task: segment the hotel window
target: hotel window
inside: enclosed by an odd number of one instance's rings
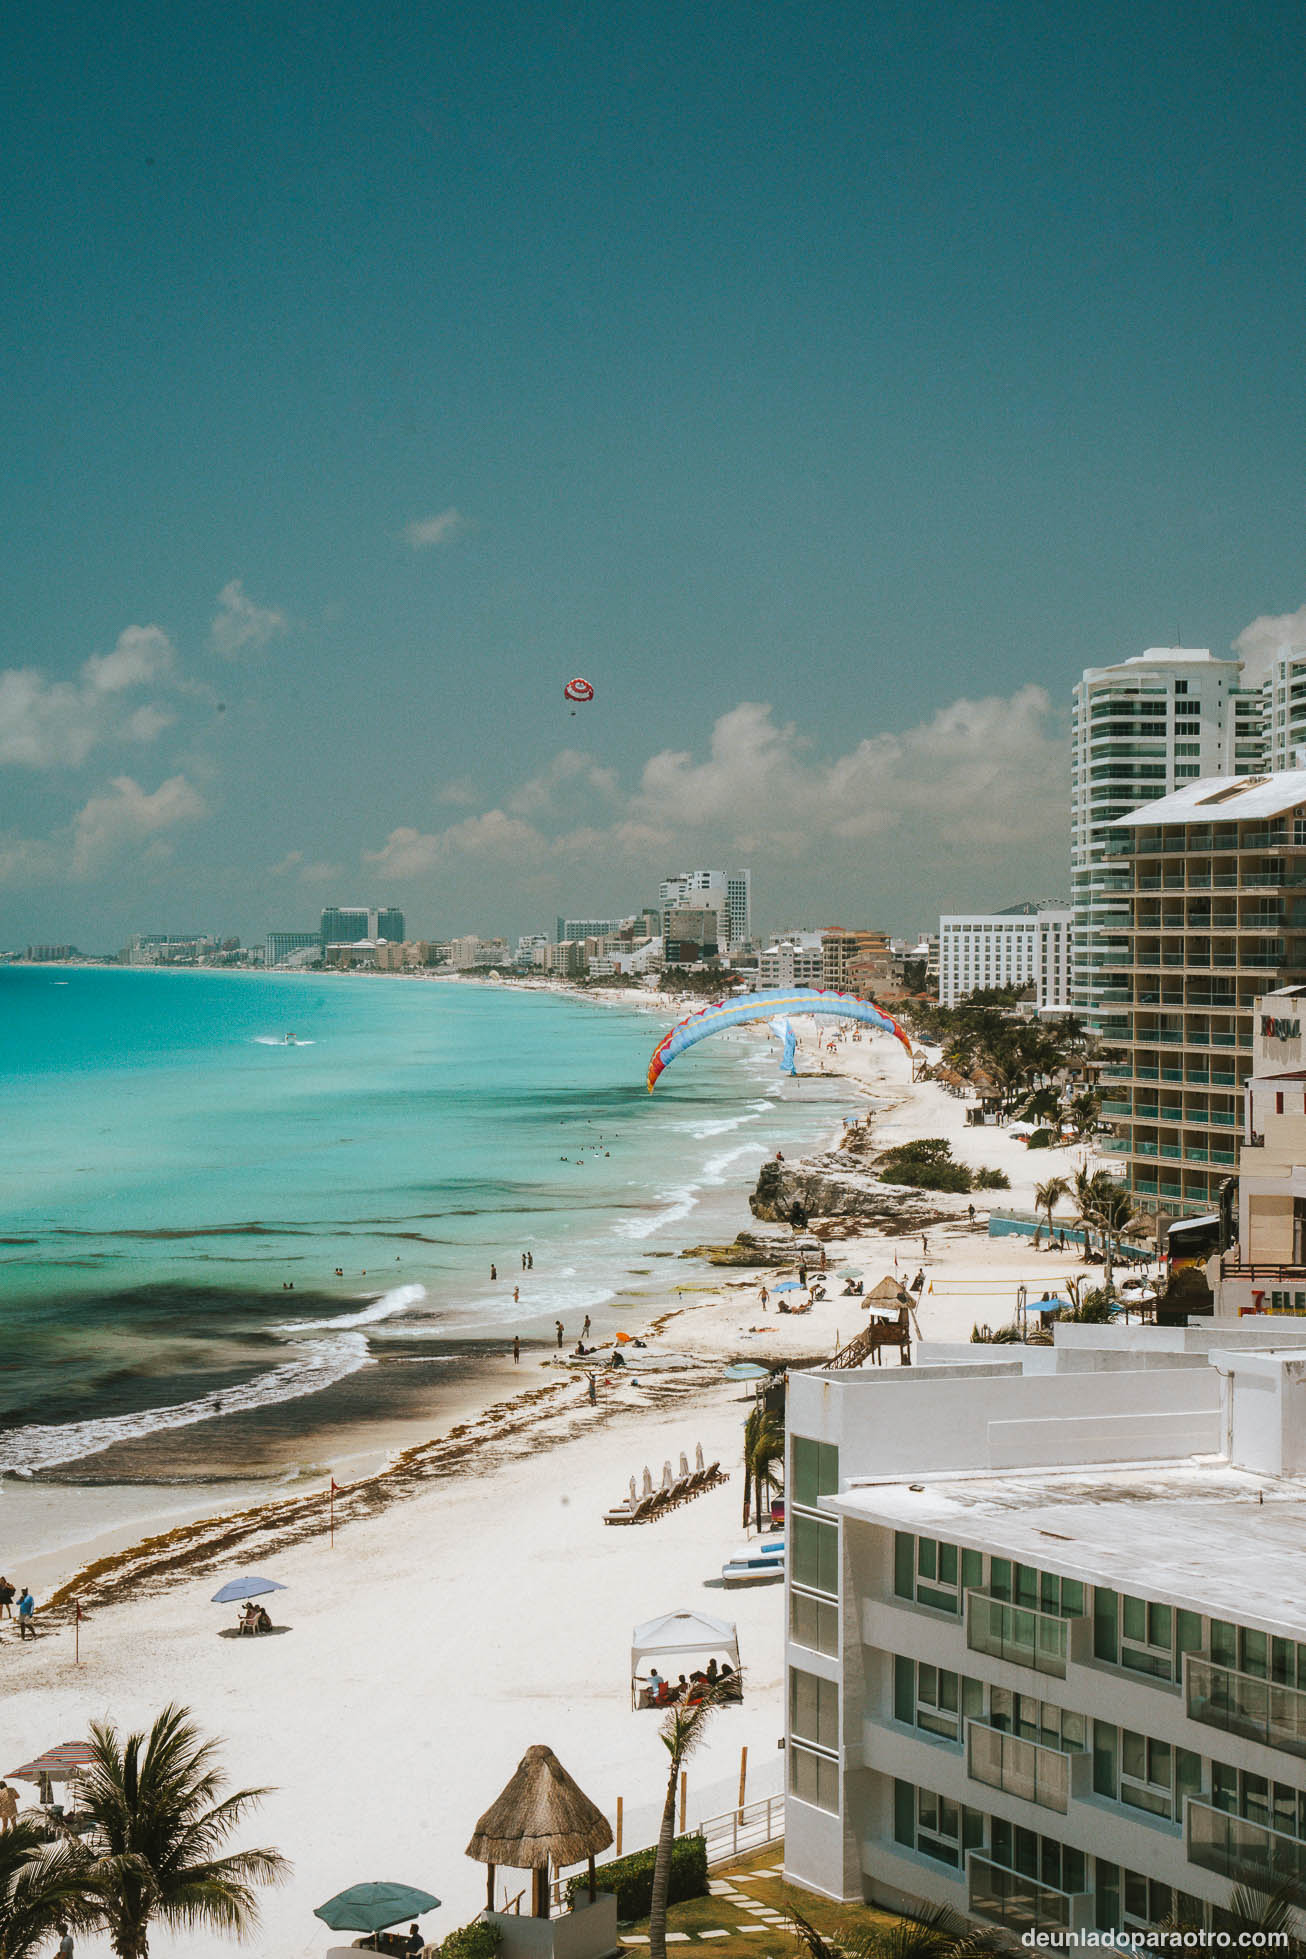
[[[988,1725],[1001,1732],[1062,1752],[1087,1752],[1087,1717],[1028,1695],[994,1686],[989,1689]]]
[[[982,1581],[982,1557],[978,1551],[961,1549],[953,1544],[897,1531],[895,1535],[895,1562],[894,1587],[896,1595],[959,1616],[961,1609],[961,1595],[966,1589],[979,1586]]]
[[[1078,1617],[1085,1613],[1085,1596],[1083,1583],[1000,1558],[992,1558],[990,1562],[989,1590],[993,1597],[1011,1604],[1061,1617]]]
[[[792,1536],[793,1554],[793,1584],[833,1598],[838,1596],[839,1561],[839,1537],[837,1524],[807,1515],[797,1514],[793,1520]]]
[[[826,1680],[796,1668],[790,1668],[790,1790],[797,1798],[829,1811],[838,1811],[839,1692],[837,1682]]]
[[[1097,1659],[1167,1681],[1181,1680],[1183,1654],[1202,1649],[1202,1620],[1199,1614],[1098,1587],[1094,1591],[1094,1654]]]
[[[984,1818],[982,1814],[908,1782],[894,1780],[894,1834],[896,1843],[956,1868],[961,1866],[966,1850],[983,1847],[984,1839]]]
[[[1194,1752],[1100,1721],[1094,1721],[1093,1788],[1097,1794],[1177,1823],[1182,1821],[1184,1799],[1189,1796],[1201,1797],[1203,1790],[1203,1759]]]
[[[894,1717],[898,1721],[950,1742],[961,1741],[963,1720],[982,1718],[984,1689],[982,1683],[943,1668],[898,1655],[894,1659]]]
[[[794,1436],[792,1457],[793,1475],[792,1501],[797,1505],[814,1507],[821,1497],[838,1493],[839,1453],[836,1445]]]

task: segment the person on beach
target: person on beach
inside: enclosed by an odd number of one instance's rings
[[[61,1921],[56,1928],[60,1934],[60,1939],[57,1951],[58,1959],[70,1959],[74,1952],[74,1943],[68,1926],[66,1922]]]
[[[18,1799],[16,1790],[4,1782],[0,1781],[0,1835],[7,1834],[15,1825],[18,1812]]]
[[[769,1296],[768,1290],[764,1284],[760,1292],[760,1303],[763,1311],[767,1311]]]
[[[564,1327],[561,1319],[555,1320],[557,1344],[558,1350],[562,1349],[564,1337]]]
[[[519,1303],[520,1291],[519,1286],[514,1286],[513,1299],[515,1303]]]
[[[533,1252],[527,1252],[527,1270],[533,1270]]]
[[[18,1601],[18,1619],[20,1638],[34,1636],[34,1626],[33,1622],[35,1607],[34,1600],[28,1588],[24,1586]]]
[[[968,1216],[969,1222],[973,1225],[975,1218],[975,1208],[973,1202],[968,1204]]]
[[[596,1405],[597,1398],[596,1383],[596,1376],[591,1372],[587,1372],[588,1398],[591,1405]]]
[[[591,1316],[587,1313],[584,1318],[582,1333],[582,1340],[587,1339],[591,1330]]]
[[[490,1267],[490,1278],[492,1282],[497,1281],[497,1270],[496,1266],[493,1262]]]
[[[523,1271],[527,1269],[527,1254],[524,1250],[521,1254],[521,1268]]]
[[[15,1588],[4,1574],[0,1574],[0,1618],[7,1617],[13,1618],[12,1608],[15,1595]]]
[[[513,1360],[516,1365],[520,1360],[520,1338],[514,1335],[513,1344]]]
[[[411,1925],[409,1935],[405,1941],[403,1949],[405,1954],[410,1955],[415,1959],[422,1953],[425,1942],[419,1930],[418,1926],[415,1922]]]

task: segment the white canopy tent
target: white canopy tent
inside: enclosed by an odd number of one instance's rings
[[[724,1655],[738,1671],[740,1663],[736,1626],[734,1622],[717,1619],[705,1613],[683,1609],[660,1616],[633,1628],[631,1654],[632,1698],[638,1700],[637,1678],[643,1661],[674,1655]]]

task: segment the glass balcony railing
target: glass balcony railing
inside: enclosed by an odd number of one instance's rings
[[[1190,1798],[1185,1807],[1187,1851],[1190,1862],[1233,1882],[1271,1891],[1288,1884],[1299,1886],[1306,1880],[1306,1842]]]
[[[977,1915],[1017,1932],[1067,1931],[1071,1928],[1074,1894],[1062,1892],[1031,1877],[996,1864],[972,1852],[967,1859],[970,1910]]]
[[[1059,1678],[1066,1676],[1068,1647],[1068,1621],[1051,1614],[1001,1601],[977,1589],[967,1592],[967,1641],[968,1649]]]
[[[1222,1667],[1192,1654],[1186,1660],[1185,1684],[1189,1717],[1209,1726],[1306,1758],[1306,1692]]]
[[[1070,1755],[975,1721],[967,1722],[968,1775],[974,1780],[1018,1798],[1064,1814],[1068,1809],[1070,1786]]]

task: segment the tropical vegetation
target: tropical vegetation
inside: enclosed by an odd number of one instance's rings
[[[974,1169],[953,1159],[951,1141],[936,1137],[914,1139],[886,1150],[877,1161],[876,1173],[883,1181],[897,1185],[965,1194],[974,1190],[1010,1188],[1009,1180],[1002,1170],[984,1168]]]
[[[687,1760],[703,1743],[713,1716],[724,1700],[737,1698],[743,1678],[738,1669],[725,1680],[699,1686],[700,1697],[695,1703],[677,1702],[668,1711],[659,1733],[668,1757],[668,1775],[654,1865],[649,1906],[649,1959],[667,1959],[667,1914],[672,1868],[677,1793],[680,1773]]]
[[[118,1959],[148,1959],[150,1929],[157,1922],[172,1931],[218,1931],[244,1937],[258,1925],[257,1888],[288,1876],[289,1862],[274,1848],[226,1851],[223,1846],[267,1790],[249,1789],[226,1794],[217,1743],[203,1736],[186,1708],[167,1706],[148,1731],[121,1738],[112,1723],[93,1724],[90,1734],[92,1760],[81,1776],[81,1807],[90,1814],[91,1828],[84,1838],[53,1845],[44,1844],[40,1827],[22,1819],[0,1839],[0,1959],[27,1959],[65,1923],[71,1930],[104,1930]]]
[[[769,1518],[770,1497],[773,1490],[783,1487],[783,1467],[785,1451],[785,1430],[783,1417],[757,1401],[747,1418],[744,1434],[745,1506],[744,1520],[747,1525],[750,1496],[759,1527]]]

